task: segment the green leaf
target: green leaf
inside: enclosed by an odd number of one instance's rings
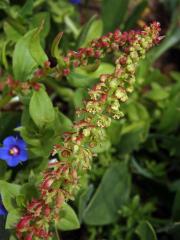
[[[106,33],[110,31],[112,31],[119,27],[123,22],[123,21],[128,9],[129,0],[103,0],[102,3],[102,17],[104,29],[105,34]]]
[[[11,235],[9,240],[17,240],[16,237],[12,236]]]
[[[160,85],[156,83],[152,83],[152,90],[150,90],[146,95],[145,93],[145,97],[151,99],[151,100],[156,102],[157,101],[163,100],[167,98],[168,98],[169,94],[166,89],[161,87]]]
[[[60,52],[59,47],[58,47],[60,42],[63,35],[63,32],[59,32],[53,41],[51,48],[51,55],[57,59],[63,60],[62,59],[60,55]]]
[[[5,228],[7,229],[11,229],[16,227],[15,226],[17,223],[21,215],[21,214],[18,210],[14,209],[15,210],[10,210],[12,211],[8,213],[6,220],[6,224]]]
[[[37,30],[34,30],[34,34],[32,36],[30,40],[29,47],[30,52],[33,58],[36,62],[39,65],[43,67],[46,60],[47,62],[48,58],[41,46],[40,41],[40,33],[42,30],[44,25],[43,21],[41,25]]]
[[[140,238],[140,240],[157,240],[156,234],[151,224],[147,221],[142,221],[136,229],[136,233]]]
[[[72,129],[73,124],[71,120],[66,116],[62,113],[58,111],[58,117],[60,124],[62,130],[64,131],[68,131]]]
[[[175,81],[180,82],[180,72],[175,71],[171,71],[170,76],[171,74],[171,76]]]
[[[64,203],[60,211],[60,220],[57,225],[58,229],[63,230],[61,231],[66,231],[78,229],[80,226],[80,224],[76,214],[72,208],[71,206],[66,203]]]
[[[44,126],[53,122],[55,118],[55,112],[51,100],[46,92],[42,86],[39,91],[34,91],[30,101],[29,110],[30,115],[36,125],[40,128],[44,127]]]
[[[71,86],[76,87],[87,87],[91,86],[96,83],[99,76],[104,73],[109,74],[111,74],[114,70],[114,66],[111,64],[105,63],[101,63],[97,69],[97,70],[93,72],[89,72],[81,68],[74,69],[74,71],[68,75],[68,81]]]
[[[93,147],[93,152],[97,153],[98,154],[103,152],[106,151],[110,150],[111,145],[111,141],[110,143],[109,139],[104,139],[97,143],[97,146]]]
[[[34,0],[27,0],[21,9],[19,15],[24,17],[32,14],[33,10],[33,6]]]
[[[144,0],[140,2],[133,10],[131,14],[128,18],[125,24],[125,27],[123,27],[127,30],[133,28],[136,24],[139,19],[140,19],[141,15],[146,7],[147,7],[148,2],[146,1],[148,0]]]
[[[7,55],[6,52],[8,41],[6,41],[3,43],[2,50],[2,55],[1,53],[2,57],[1,55],[2,61],[3,66],[4,64],[5,69],[8,69],[8,63],[6,55]]]
[[[30,183],[26,183],[24,184],[23,184],[20,190],[20,194],[22,195],[24,200],[26,201],[24,202],[30,202],[33,198],[35,198],[33,199],[38,198],[39,194],[37,187],[34,184]]]
[[[103,29],[103,25],[102,20],[98,19],[97,21],[96,16],[93,16],[85,25],[82,29],[79,37],[77,41],[78,41],[78,47],[85,47],[94,39],[98,38],[102,35]]]
[[[2,199],[2,201],[4,205],[8,212],[12,211],[14,210],[15,200],[16,196],[19,194],[20,190],[20,186],[16,184],[12,184],[2,180],[0,180],[0,192]]]
[[[11,24],[5,21],[3,27],[3,28],[8,40],[10,40],[14,42],[17,42],[22,36],[22,34],[15,29]]]
[[[128,169],[127,164],[123,162],[119,163],[114,163],[106,172],[98,188],[87,207],[83,214],[83,218],[86,224],[91,225],[104,225],[112,223],[116,221],[118,217],[118,211],[122,206],[129,198],[130,191],[131,185],[131,178]]]
[[[138,122],[134,122],[131,124],[126,125],[128,126],[123,126],[122,130],[121,131],[121,137],[118,145],[119,147],[118,149],[121,154],[124,154],[132,152],[133,150],[137,150],[139,147],[141,143],[145,141],[148,135],[148,134],[150,123],[148,120],[144,121],[145,120],[139,120]]]
[[[132,166],[136,172],[138,174],[143,176],[144,177],[151,179],[153,179],[153,175],[146,169],[144,168],[140,165],[139,164],[133,156],[132,161]]]
[[[31,30],[21,38],[19,40],[15,46],[15,49],[13,53],[13,72],[15,79],[21,81],[25,81],[29,79],[32,75],[35,69],[38,65],[37,63],[32,56],[29,50],[29,45],[36,30]]]
[[[94,189],[93,185],[89,185],[87,189],[84,189],[80,195],[78,203],[78,210],[80,222],[82,221],[84,212],[87,206],[89,200],[92,194]]]
[[[35,28],[39,28],[39,25],[40,27],[43,21],[43,27],[40,32],[40,37],[43,43],[48,34],[50,29],[50,16],[49,12],[39,12],[37,13],[31,18],[30,22],[30,26],[33,30]]]
[[[180,93],[177,93],[177,95],[173,96],[172,99],[170,99],[169,103],[165,109],[164,110],[163,114],[161,118],[161,121],[159,125],[159,129],[164,132],[171,132],[178,128],[180,119]]]

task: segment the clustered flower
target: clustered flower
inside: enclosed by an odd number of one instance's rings
[[[25,162],[28,158],[27,146],[25,142],[21,139],[16,137],[10,136],[6,138],[5,138],[3,142],[3,147],[0,147],[0,159],[5,160],[8,166],[13,167],[17,166],[20,162]]]
[[[49,74],[50,68],[50,63],[51,62],[47,61],[43,64],[45,65],[41,68],[36,70],[33,75],[32,79],[25,82],[22,82],[18,80],[13,79],[13,78],[10,74],[7,78],[5,84],[8,86],[9,90],[8,94],[11,96],[17,95],[17,93],[21,93],[24,94],[28,93],[29,90],[33,89],[37,91],[40,89],[41,85],[38,81],[42,78]]]
[[[18,239],[32,240],[34,236],[37,239],[47,239],[52,235],[49,231],[50,226],[59,220],[59,210],[62,206],[63,202],[73,198],[79,187],[79,176],[86,170],[90,168],[91,162],[94,154],[93,149],[105,136],[104,129],[111,125],[111,119],[121,119],[124,115],[120,108],[122,104],[128,100],[128,94],[132,92],[135,79],[135,71],[140,59],[144,58],[147,51],[161,39],[159,37],[160,27],[159,23],[155,22],[149,26],[145,26],[142,31],[132,31],[121,33],[118,29],[114,32],[95,40],[86,48],[81,48],[76,52],[70,50],[64,58],[64,66],[63,73],[65,76],[69,74],[73,68],[99,62],[106,54],[110,54],[114,55],[115,69],[112,74],[104,74],[100,76],[100,80],[89,92],[89,99],[85,101],[83,109],[77,109],[78,121],[74,123],[72,131],[64,133],[64,140],[53,148],[52,155],[57,153],[60,157],[60,161],[49,164],[48,168],[43,174],[43,180],[39,187],[40,191],[40,198],[28,204],[25,214],[21,218],[17,226],[17,235]]]

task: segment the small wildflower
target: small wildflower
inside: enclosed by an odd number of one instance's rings
[[[70,3],[75,4],[80,4],[81,1],[79,0],[70,0]]]
[[[28,159],[28,155],[26,143],[21,139],[13,137],[14,136],[10,136],[6,138],[5,138],[3,142],[3,147],[0,148],[0,158],[3,160],[5,160],[8,166],[13,167],[17,166],[20,162],[23,162],[27,160]]]
[[[4,206],[4,205],[0,203],[0,216],[6,216],[7,215],[7,211]]]

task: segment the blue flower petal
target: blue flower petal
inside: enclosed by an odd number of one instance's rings
[[[12,145],[16,145],[16,138],[12,136],[10,136],[6,138],[3,140],[3,145],[8,148],[12,146]]]
[[[7,161],[5,160],[9,160],[13,157],[9,154],[9,148],[1,147],[0,150],[0,159],[4,160]]]
[[[3,216],[7,215],[7,210],[5,208],[1,203],[0,206],[0,215]]]
[[[28,158],[28,154],[27,150],[23,150],[25,149],[21,150],[19,155],[15,157],[19,159],[19,161],[23,161],[23,162],[27,160]]]
[[[20,161],[19,158],[19,156],[11,156],[11,159],[6,160],[6,161],[8,165],[8,166],[13,167],[17,166]]]
[[[16,145],[21,149],[26,149],[27,147],[27,145],[24,140],[20,139],[16,139]]]
[[[74,4],[78,4],[82,1],[78,0],[70,0],[70,3]]]

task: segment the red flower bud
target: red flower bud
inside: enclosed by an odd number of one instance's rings
[[[28,227],[30,223],[31,219],[32,221],[32,216],[23,216],[20,220],[16,227],[18,227],[16,228],[20,231],[23,230],[23,229]]]
[[[37,69],[34,74],[35,77],[39,78],[43,76],[44,74],[44,73],[43,69]]]
[[[41,187],[41,188],[46,189],[50,188],[51,184],[52,185],[54,181],[54,179],[46,179],[43,183]]]
[[[70,69],[66,68],[68,69],[64,69],[63,71],[63,75],[66,76],[70,74]]]
[[[26,240],[32,240],[33,239],[32,236],[33,238],[33,233],[31,233],[27,235],[25,239]]]
[[[46,206],[44,212],[46,217],[48,217],[50,214],[51,210],[49,206]]]
[[[44,62],[44,66],[45,68],[49,68],[51,64],[50,61],[49,62],[48,60]]]

